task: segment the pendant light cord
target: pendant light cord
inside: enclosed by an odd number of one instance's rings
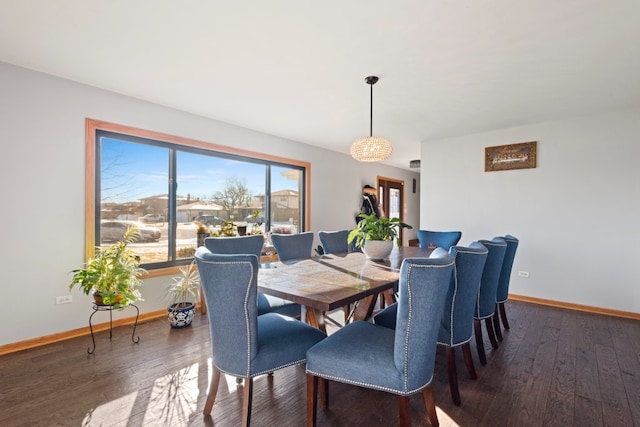
[[[372,128],[373,130],[373,85],[380,79],[376,76],[369,76],[365,78],[365,82],[370,85],[370,137],[374,136],[373,135]]]
[[[372,131],[373,111],[373,84],[372,82],[368,83],[370,84],[370,137],[373,136]]]

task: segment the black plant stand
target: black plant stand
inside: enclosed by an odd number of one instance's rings
[[[112,335],[112,316],[113,306],[105,305],[101,305],[93,304],[93,312],[89,318],[89,325],[91,333],[93,348],[89,347],[87,350],[88,354],[93,354],[95,350],[96,346],[95,341],[94,334],[91,321],[96,312],[103,311],[109,311],[110,322],[109,337],[111,341]],[[127,305],[136,309],[136,318],[134,323],[133,330],[131,338],[133,343],[139,343],[140,339],[139,336],[134,338],[139,316],[139,310],[137,306],[133,304]]]

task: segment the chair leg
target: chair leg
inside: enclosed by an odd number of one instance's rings
[[[448,374],[450,389],[451,396],[453,401],[455,405],[459,406],[461,402],[460,397],[458,383],[456,362],[455,361],[455,347],[447,347],[446,349]]]
[[[242,424],[243,426],[248,427],[250,426],[251,412],[252,402],[253,380],[252,378],[246,378],[245,385],[243,393],[243,401]]]
[[[469,374],[472,379],[477,379],[477,375],[472,357],[470,343],[468,342],[464,344],[463,343],[462,348],[463,354],[466,366]]]
[[[384,297],[386,306],[389,306],[395,303],[397,299],[393,291],[394,290],[389,290],[384,293]]]
[[[201,315],[205,315],[207,314],[207,310],[206,299],[204,295],[204,291],[202,286],[201,285],[200,292],[200,307]]]
[[[398,396],[399,419],[399,423],[400,427],[407,427],[411,425],[411,420],[409,414],[409,396]]]
[[[503,341],[503,336],[502,336],[500,323],[498,311],[497,307],[497,305],[493,316],[492,317],[493,326],[494,326],[495,335],[498,341],[501,342]]]
[[[310,374],[307,374],[307,427],[315,427],[317,420],[317,397],[318,381],[318,377],[314,376]]]
[[[328,409],[329,405],[329,381],[323,378],[320,380],[319,391],[321,395],[320,399],[321,407],[321,408],[325,410]]]
[[[211,414],[217,393],[217,391],[221,375],[221,373],[214,364],[213,369],[212,378],[207,398],[203,412],[203,414],[207,416]]]
[[[487,329],[487,333],[489,337],[493,349],[498,349],[499,345],[496,338],[495,332],[493,326],[492,316],[485,319],[485,324]]]
[[[480,361],[482,365],[486,365],[487,362],[484,347],[482,335],[482,330],[481,321],[478,319],[474,319],[474,332],[477,350]]]
[[[436,411],[435,403],[434,403],[432,387],[433,386],[429,385],[424,388],[422,392],[426,408],[429,421],[432,427],[438,427],[439,423]]]
[[[509,330],[510,328],[507,318],[505,306],[504,302],[500,303],[498,303],[498,306],[503,325],[506,330]]]

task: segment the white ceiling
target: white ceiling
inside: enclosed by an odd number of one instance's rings
[[[420,141],[460,135],[537,122],[640,106],[640,0],[401,0],[328,0],[311,2],[302,0],[240,1],[196,0],[1,0],[0,5],[0,60],[225,122],[346,153],[354,139],[369,134],[369,86],[363,81],[368,74],[381,77],[374,87],[374,135],[388,137],[394,145],[394,154],[386,163],[408,169],[409,160],[420,158]]]

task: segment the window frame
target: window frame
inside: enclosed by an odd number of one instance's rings
[[[203,151],[260,160],[276,164],[280,166],[295,166],[304,170],[303,188],[305,193],[301,216],[304,222],[302,231],[311,229],[310,214],[311,166],[309,162],[262,153],[168,134],[87,118],[85,126],[85,256],[86,260],[94,256],[96,244],[95,240],[96,232],[96,177],[97,137],[98,131],[117,133],[136,138],[142,138]],[[145,277],[153,277],[174,274],[178,271],[179,265],[165,267],[151,268]]]

